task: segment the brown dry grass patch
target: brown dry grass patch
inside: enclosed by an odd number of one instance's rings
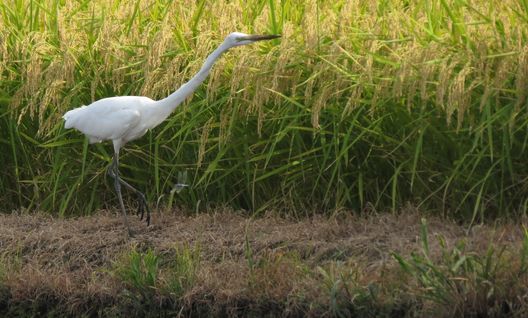
[[[59,304],[70,316],[81,312],[93,315],[105,315],[105,308],[113,308],[126,287],[111,273],[121,256],[132,250],[145,251],[152,249],[160,258],[161,269],[175,258],[177,249],[198,248],[201,254],[196,283],[177,299],[180,313],[202,315],[204,305],[209,308],[207,313],[235,315],[269,312],[285,315],[332,315],[337,314],[328,309],[329,296],[324,277],[319,272],[337,276],[354,275],[354,284],[359,287],[375,283],[387,290],[405,281],[391,253],[395,252],[405,256],[421,249],[420,232],[420,214],[415,211],[407,211],[398,215],[386,214],[363,216],[340,215],[330,218],[318,216],[302,220],[290,220],[271,215],[254,220],[234,211],[219,210],[206,214],[187,216],[180,212],[155,214],[153,224],[148,227],[134,217],[130,217],[135,237],[128,239],[120,217],[117,213],[103,212],[93,216],[64,219],[58,219],[42,214],[13,214],[0,216],[0,245],[2,249],[3,283],[9,292],[5,307],[31,303],[34,312],[46,312],[51,308],[41,305],[35,310],[35,304]],[[478,225],[467,233],[465,228],[451,221],[430,217],[428,221],[432,259],[441,259],[441,249],[435,237],[444,237],[447,246],[454,246],[456,242],[465,241],[467,253],[485,254],[491,242],[496,249],[503,248],[513,254],[521,249],[524,236],[522,224]],[[170,297],[157,297],[155,301],[161,308],[171,302]]]

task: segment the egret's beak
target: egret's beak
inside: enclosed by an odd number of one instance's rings
[[[281,37],[281,35],[251,35],[247,36],[244,36],[239,38],[239,41],[253,41],[253,42],[265,40],[269,40]]]

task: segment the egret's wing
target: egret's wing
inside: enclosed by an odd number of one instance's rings
[[[140,122],[141,116],[140,112],[137,110],[131,109],[124,107],[111,105],[106,107],[88,107],[82,108],[76,113],[68,118],[71,122],[70,126],[75,128],[89,137],[91,142],[106,140],[112,140],[122,138],[128,131],[136,126]]]

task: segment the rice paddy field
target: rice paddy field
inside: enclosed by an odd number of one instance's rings
[[[138,316],[155,315],[390,316],[524,316],[527,310],[528,235],[524,227],[528,205],[528,0],[437,0],[330,1],[268,0],[233,1],[105,0],[7,0],[0,3],[0,197],[3,227],[0,240],[0,312],[6,315]],[[198,72],[204,59],[233,31],[255,34],[281,34],[282,38],[232,49],[216,63],[207,81],[163,123],[121,150],[120,175],[144,192],[156,215],[152,226],[133,224],[138,236],[125,242],[116,214],[117,200],[106,170],[112,159],[112,147],[106,143],[91,145],[80,132],[64,129],[64,112],[111,95],[143,95],[157,100],[168,95]],[[185,232],[179,223],[195,228],[203,221],[202,227],[217,226],[234,229],[238,235],[217,251],[203,240],[204,231]],[[306,233],[290,237],[284,222],[318,231],[332,247],[325,257],[314,256],[320,250],[304,248],[312,238]],[[371,247],[353,244],[345,238],[362,234],[358,227],[389,222],[390,226],[369,226]],[[88,232],[101,234],[111,246],[95,248],[82,245]],[[136,196],[126,193],[125,202],[132,212],[136,207]],[[279,245],[265,240],[270,231],[285,239]],[[415,242],[409,245],[374,244],[381,234],[384,242]],[[219,229],[206,235],[230,237]],[[51,242],[58,244],[55,250],[43,248]],[[181,192],[178,183],[190,184]],[[149,233],[166,239],[149,239]],[[239,267],[241,280],[232,272]],[[222,279],[235,285],[222,286]],[[114,281],[116,288],[103,284]]]

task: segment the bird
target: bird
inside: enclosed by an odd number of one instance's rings
[[[141,221],[146,210],[146,224],[150,226],[150,210],[145,195],[120,177],[119,168],[119,156],[121,148],[127,143],[141,137],[164,121],[186,98],[190,96],[208,76],[214,64],[225,52],[234,47],[251,44],[259,41],[276,39],[282,36],[274,34],[254,35],[237,32],[232,32],[224,40],[206,59],[199,71],[191,79],[165,98],[156,100],[143,96],[116,96],[99,99],[88,105],[79,107],[66,112],[63,116],[65,129],[73,128],[86,135],[90,144],[106,141],[112,141],[114,151],[112,161],[107,170],[107,174],[114,179],[114,185],[124,222],[128,235],[132,236],[121,192],[121,185],[138,195],[139,200],[138,213]]]

